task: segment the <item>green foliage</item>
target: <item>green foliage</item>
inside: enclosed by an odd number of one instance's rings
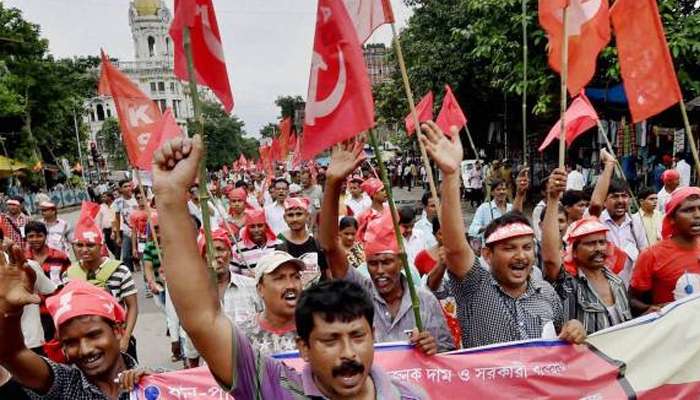
[[[269,123],[267,124],[261,128],[259,133],[261,137],[266,138],[272,138],[276,137],[279,132],[279,129],[277,124],[273,123]]]
[[[254,158],[258,151],[259,144],[257,140],[245,137],[244,122],[235,116],[230,116],[226,113],[218,102],[208,101],[204,100],[202,103],[202,114],[204,122],[204,127],[207,137],[206,141],[207,155],[207,168],[212,169],[217,169],[224,165],[230,165],[234,160],[238,159],[241,153],[248,159]],[[193,119],[188,122],[188,131],[192,133],[199,131]]]
[[[102,144],[103,155],[108,158],[107,162],[114,170],[125,170],[129,168],[126,154],[126,150],[122,141],[119,121],[113,117],[105,119],[101,128],[97,133],[97,137],[101,138]],[[92,155],[88,153],[88,157],[92,157]]]
[[[294,118],[295,110],[304,104],[304,99],[300,96],[280,96],[275,100],[275,104],[280,107],[281,111],[280,117],[283,119],[289,117]]]

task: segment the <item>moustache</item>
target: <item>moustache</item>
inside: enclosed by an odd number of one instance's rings
[[[597,251],[591,255],[590,259],[591,259],[595,258],[599,256],[605,257],[608,255],[604,252],[600,251]]]
[[[363,365],[355,361],[349,360],[348,361],[344,361],[341,365],[332,369],[332,376],[336,377],[340,375],[352,375],[360,373],[363,373],[365,369]]]

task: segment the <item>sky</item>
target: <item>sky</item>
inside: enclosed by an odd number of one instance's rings
[[[233,112],[245,122],[245,128],[250,136],[257,136],[260,128],[269,122],[274,122],[280,111],[273,103],[279,95],[300,95],[305,98],[307,90],[317,2],[313,0],[214,0],[227,66],[236,104]],[[101,47],[110,55],[124,61],[134,60],[133,42],[128,21],[129,0],[4,0],[5,7],[18,7],[23,13],[26,20],[41,25],[41,36],[48,39],[50,51],[56,58],[89,55],[98,56]],[[391,0],[399,30],[404,26],[412,11],[399,0]],[[381,26],[367,42],[381,42],[389,44],[391,37],[390,26]],[[173,0],[165,0],[166,4],[173,13]]]

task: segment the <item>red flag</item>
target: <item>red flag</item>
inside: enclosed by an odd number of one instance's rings
[[[563,38],[563,9],[568,2],[567,17],[567,29],[569,45],[568,50],[568,70],[567,85],[569,92],[572,96],[578,94],[594,76],[596,68],[596,61],[599,53],[607,44],[610,40],[610,30],[608,0],[539,0],[539,18],[540,24],[547,33],[549,40],[549,64],[556,72],[561,73],[562,46]]]
[[[219,99],[227,112],[231,112],[234,102],[228,78],[222,44],[212,0],[175,0],[175,14],[169,32],[173,41],[174,55],[174,75],[182,80],[188,80],[187,62],[184,49],[183,33],[185,26],[189,27],[194,68],[197,82],[210,88]]]
[[[276,138],[272,140],[270,147],[270,159],[273,164],[276,161],[280,161],[282,156],[281,155],[281,147],[280,143],[279,138]]]
[[[293,131],[290,135],[288,142],[288,146],[289,152],[291,152],[294,157],[298,151],[298,141],[297,136]]]
[[[152,135],[145,149],[142,153],[137,167],[142,170],[150,170],[154,152],[161,147],[164,143],[173,138],[184,135],[184,134],[174,118],[171,108],[167,108],[161,118],[154,126]]]
[[[416,112],[418,116],[419,122],[424,122],[433,119],[433,103],[434,99],[433,92],[429,91],[420,101],[416,106]],[[406,131],[409,136],[413,134],[416,128],[413,117],[411,113],[405,117],[405,125]]]
[[[655,0],[617,0],[611,9],[611,16],[616,38],[621,72],[633,122],[637,123],[661,112],[682,100],[682,95],[666,40],[662,23]]]
[[[241,153],[239,157],[238,162],[239,167],[243,167],[243,166],[247,165],[247,160],[243,153]]]
[[[570,105],[565,114],[565,140],[568,146],[580,135],[589,129],[596,126],[599,119],[596,112],[585,95],[582,93],[576,97]],[[559,138],[561,130],[561,120],[559,120],[552,128],[547,136],[539,148],[540,153],[555,139]]]
[[[442,104],[440,112],[437,118],[436,123],[446,134],[450,135],[450,127],[454,125],[460,130],[467,124],[467,119],[462,110],[449,85],[445,85],[446,92]]]
[[[280,132],[279,136],[278,136],[280,144],[280,152],[281,160],[285,160],[289,151],[289,144],[291,133],[292,126],[292,122],[291,117],[287,117],[281,121],[279,126]]]
[[[139,169],[150,169],[150,164],[143,168],[140,162],[142,154],[146,149],[161,116],[158,106],[146,95],[125,75],[111,64],[106,55],[102,51],[102,75],[100,79],[99,94],[103,95],[112,96],[118,115],[122,137],[131,165]]]
[[[344,0],[347,12],[355,27],[360,44],[366,42],[376,28],[386,23],[392,23],[395,21],[392,8],[389,0]]]
[[[303,159],[309,159],[324,150],[337,143],[348,139],[374,126],[374,108],[370,84],[357,33],[343,3],[331,0],[319,0],[314,45],[312,56],[308,94],[306,103],[304,133],[301,146],[301,155]]]

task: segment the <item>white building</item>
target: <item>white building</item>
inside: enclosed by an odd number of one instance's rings
[[[175,78],[173,71],[173,45],[168,33],[172,17],[171,13],[163,0],[134,0],[130,2],[129,20],[134,46],[134,61],[121,61],[113,63],[133,81],[138,84],[141,90],[152,98],[159,106],[162,112],[170,106],[179,125],[186,131],[186,120],[194,116],[188,86]],[[105,119],[116,115],[116,110],[111,97],[100,96],[91,99],[86,103],[84,121],[90,128],[90,140],[96,143],[99,152],[103,155],[102,139],[97,135]]]

